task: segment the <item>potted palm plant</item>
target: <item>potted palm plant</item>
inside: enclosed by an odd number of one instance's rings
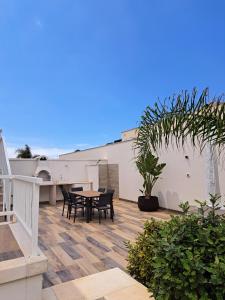
[[[224,150],[225,138],[225,98],[224,93],[220,96],[210,99],[208,87],[200,93],[194,88],[192,92],[184,91],[167,99],[163,103],[158,101],[151,107],[147,107],[141,119],[136,142],[136,147],[140,153],[144,153],[150,151],[157,153],[158,150],[163,148],[165,149],[172,145],[178,148],[184,147],[186,143],[191,145],[206,156],[207,182],[207,191],[208,195],[216,193],[216,177],[214,177],[214,167],[217,163],[215,157]]]
[[[136,165],[144,181],[143,186],[143,190],[139,190],[143,193],[143,196],[139,196],[138,199],[138,206],[141,211],[154,211],[158,209],[159,208],[158,197],[152,195],[152,190],[162,171],[166,164],[164,163],[159,164],[158,162],[159,158],[154,156],[150,151],[148,151],[144,153],[141,153],[138,157],[136,161]]]

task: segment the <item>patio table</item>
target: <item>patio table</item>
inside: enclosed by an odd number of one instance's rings
[[[91,210],[92,202],[93,198],[97,198],[103,193],[91,190],[86,190],[88,191],[79,191],[71,192],[78,196],[82,197],[86,199],[86,222],[89,223],[91,218]]]

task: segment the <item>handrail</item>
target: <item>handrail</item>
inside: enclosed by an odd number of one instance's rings
[[[35,183],[39,185],[43,182],[43,179],[42,178],[34,177],[19,175],[13,175],[13,178],[16,180],[24,181],[32,183]]]
[[[2,130],[0,128],[0,166],[1,174],[4,175],[11,175],[11,169],[8,156],[7,154],[7,150],[5,142],[2,134]],[[2,180],[3,186],[3,200],[2,211],[9,210],[10,210],[11,202],[11,181],[6,179],[4,179]],[[7,217],[7,218],[9,222],[9,217]]]
[[[19,175],[0,175],[0,179],[13,179],[23,181],[29,182],[31,183],[35,183],[39,185],[43,182],[43,179],[41,178],[27,176]]]
[[[8,175],[9,175],[13,174],[11,173],[11,169],[8,156],[7,151],[7,149],[4,138],[2,134],[2,129],[0,129],[0,138],[2,145],[3,151],[5,158],[5,162],[7,170]]]

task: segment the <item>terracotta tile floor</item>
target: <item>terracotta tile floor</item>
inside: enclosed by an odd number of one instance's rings
[[[109,217],[100,224],[98,222],[97,213],[91,223],[87,224],[82,216],[78,216],[75,223],[64,216],[61,216],[62,208],[62,203],[57,203],[57,206],[51,206],[47,204],[40,204],[40,210],[39,233],[39,245],[43,252],[48,257],[48,272],[44,274],[44,279],[43,286],[47,287],[113,268],[118,267],[125,271],[127,263],[126,259],[127,255],[127,251],[124,242],[127,240],[134,240],[138,232],[142,231],[143,225],[146,219],[153,217],[168,220],[171,212],[164,210],[160,210],[156,212],[140,212],[137,207],[137,204],[120,200],[114,200],[115,216],[115,220],[113,224]]]

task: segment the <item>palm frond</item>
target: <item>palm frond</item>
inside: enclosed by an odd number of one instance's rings
[[[194,88],[191,93],[184,91],[177,95],[170,97],[163,102],[156,102],[152,107],[148,106],[142,115],[136,142],[136,146],[141,153],[151,150],[157,151],[163,145],[167,148],[171,143],[175,143],[176,147],[184,146],[185,142],[190,139],[194,147],[199,146],[201,151],[203,150],[207,143],[211,143],[212,147],[216,146],[218,149],[222,149],[225,144],[225,110],[224,95],[213,99],[210,102],[208,90],[209,89],[205,88],[199,96],[198,91]]]

